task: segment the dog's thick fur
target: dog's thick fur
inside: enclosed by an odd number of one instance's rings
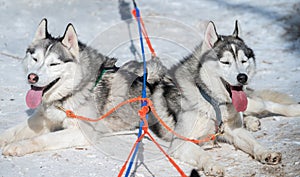
[[[39,26],[34,39],[27,52],[24,62],[30,84],[35,89],[54,83],[54,85],[43,94],[41,102],[27,122],[10,129],[0,135],[0,145],[4,155],[19,156],[33,152],[58,149],[90,144],[80,130],[77,120],[66,118],[65,113],[56,107],[60,106],[66,109],[76,110],[76,114],[88,117],[98,117],[106,112],[119,103],[133,97],[139,96],[141,91],[143,71],[143,66],[140,62],[130,61],[120,68],[115,67],[116,59],[106,57],[78,41],[73,25],[68,25],[65,34],[60,38],[54,38],[47,32],[47,22],[44,18]],[[203,43],[195,49],[193,53],[168,72],[157,58],[147,61],[147,89],[158,113],[168,125],[178,133],[190,138],[200,139],[206,135],[215,133],[217,116],[213,106],[201,92],[205,92],[205,96],[218,103],[223,123],[222,127],[223,133],[218,139],[232,144],[239,149],[249,154],[262,163],[271,164],[278,164],[281,160],[281,153],[269,151],[258,143],[243,127],[241,115],[232,101],[231,87],[244,88],[255,71],[255,63],[253,51],[248,47],[240,37],[239,28],[237,22],[233,35],[223,36],[217,34],[214,24],[210,22],[206,30]],[[175,158],[192,164],[199,170],[203,169],[206,174],[213,175],[224,175],[224,169],[217,162],[213,162],[207,152],[199,145],[184,141],[175,137],[163,128],[150,113],[149,123],[150,127],[158,136],[167,141],[172,141],[169,151]],[[109,117],[96,124],[82,123],[83,127],[93,131],[110,132],[136,129],[139,125],[139,118],[136,112],[141,106],[138,104],[126,105]],[[282,103],[278,100],[265,98],[266,93],[251,92],[248,102],[246,114],[259,114],[266,111],[287,116],[294,116],[299,115],[299,105],[291,102]],[[245,122],[255,129],[259,126],[256,119],[250,119]],[[94,87],[96,79],[102,76],[98,84]],[[243,78],[237,79],[242,72]],[[38,81],[34,76],[38,75]],[[28,105],[37,104],[33,102]],[[279,99],[281,94],[277,94]]]

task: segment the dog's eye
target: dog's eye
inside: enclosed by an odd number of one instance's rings
[[[219,61],[223,64],[229,65],[231,63],[227,61]]]
[[[60,65],[60,63],[51,63],[50,66],[53,66]]]
[[[241,61],[243,64],[247,62],[249,60],[243,60]]]
[[[37,58],[33,57],[32,59],[36,62],[38,61]]]
[[[231,53],[226,51],[226,52],[223,53],[223,57],[219,58],[219,62],[225,65],[230,65],[232,60],[233,60],[233,57]]]

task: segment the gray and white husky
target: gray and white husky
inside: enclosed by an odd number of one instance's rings
[[[281,153],[272,151],[259,144],[249,132],[243,127],[243,118],[241,112],[249,114],[265,112],[270,112],[287,116],[295,116],[300,114],[300,105],[290,102],[286,104],[279,103],[279,99],[273,99],[273,97],[282,97],[284,96],[273,92],[268,94],[264,94],[268,92],[252,93],[247,97],[246,91],[246,86],[255,72],[255,58],[254,53],[245,43],[240,37],[240,32],[237,20],[233,34],[228,36],[218,35],[213,21],[209,23],[205,33],[204,40],[200,46],[196,47],[195,51],[178,65],[173,68],[174,82],[178,86],[181,96],[181,109],[176,116],[177,121],[175,127],[176,132],[189,138],[200,139],[208,135],[218,132],[223,133],[216,139],[232,144],[237,148],[247,153],[262,163],[267,164],[277,164],[281,162]],[[220,176],[224,175],[224,169],[218,162],[214,162],[208,153],[204,151],[201,145],[184,141],[174,136],[169,151],[176,158],[194,165],[200,169],[204,170],[205,174]],[[258,123],[249,121],[248,124],[253,124]]]
[[[0,134],[0,145],[3,155],[20,156],[30,153],[42,151],[89,145],[97,133],[107,133],[137,129],[140,118],[137,113],[140,108],[140,103],[135,103],[131,105],[126,105],[114,113],[108,118],[96,123],[83,122],[75,119],[67,118],[65,112],[61,109],[69,109],[75,111],[76,114],[91,118],[97,118],[105,113],[121,102],[131,98],[140,96],[142,86],[143,64],[135,61],[128,62],[120,68],[115,67],[116,59],[107,57],[99,53],[95,50],[78,41],[77,35],[73,26],[70,23],[67,27],[63,37],[52,37],[47,30],[47,20],[43,19],[39,25],[31,45],[28,47],[24,61],[26,76],[30,89],[27,93],[26,98],[26,103],[28,107],[35,110],[34,112],[26,122],[11,128]],[[156,82],[168,79],[164,75],[165,69],[157,59],[153,59],[148,64],[148,92],[152,92],[150,84],[156,85]],[[152,129],[156,134],[164,139],[169,139],[172,137],[164,138],[169,135],[162,132],[166,131],[157,122],[153,122],[153,117],[150,116],[149,123]],[[170,125],[174,125],[172,116],[163,116],[166,123],[171,122]],[[166,107],[161,112],[165,111]]]
[[[4,132],[0,135],[0,146],[4,155],[20,156],[26,154],[39,151],[58,149],[89,144],[80,130],[77,120],[67,119],[65,113],[56,107],[61,107],[74,110],[78,113],[90,117],[95,117],[99,116],[96,106],[93,89],[97,77],[101,68],[114,68],[116,59],[106,57],[99,53],[95,50],[78,41],[74,27],[70,23],[67,27],[63,37],[54,38],[47,32],[47,20],[43,19],[39,25],[32,43],[27,49],[24,64],[27,81],[31,88],[26,95],[26,102],[28,107],[35,110],[27,121]]]

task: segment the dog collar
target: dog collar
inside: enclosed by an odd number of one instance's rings
[[[102,68],[101,66],[99,73],[101,74],[98,74],[98,76],[96,80],[93,88],[95,88],[97,85],[101,80],[104,74],[108,71],[114,71],[114,72],[118,71],[119,68],[115,66],[111,67],[104,67]]]

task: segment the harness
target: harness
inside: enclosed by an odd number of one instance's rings
[[[200,93],[206,101],[210,103],[214,109],[214,112],[215,110],[217,120],[216,125],[217,129],[216,127],[216,132],[220,132],[221,130],[221,128],[223,124],[222,118],[222,114],[220,109],[220,105],[224,104],[223,103],[219,104],[217,100],[212,97],[204,90],[197,84],[197,88],[198,88]]]

